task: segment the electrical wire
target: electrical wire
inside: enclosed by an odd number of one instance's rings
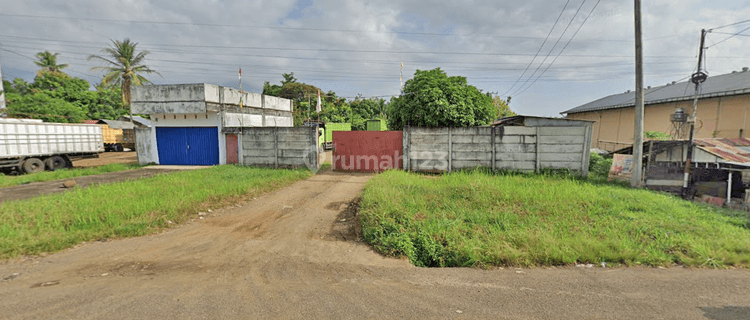
[[[560,35],[557,40],[553,46],[542,61],[531,75],[520,87],[511,94],[511,96],[515,96],[534,76],[540,69],[544,64],[550,56],[574,21],[580,11],[586,2],[586,0],[582,0],[581,4],[568,24]]]
[[[714,30],[723,28],[736,25],[750,22],[750,19],[746,20],[745,20],[729,24],[717,27],[711,28],[708,30]]]
[[[726,38],[716,43],[715,42],[712,46],[706,47],[708,48],[713,47],[726,41],[734,37],[739,35],[744,32],[748,30],[750,30],[750,27],[748,27],[738,32],[733,34]]]
[[[538,79],[546,73],[549,68],[553,65],[575,37],[581,29],[601,1],[602,0],[597,0],[597,1],[579,27],[555,58],[533,82],[522,91],[518,94],[521,94],[528,90],[532,86],[536,83]]]
[[[502,96],[504,96],[514,88],[523,77],[529,69],[543,48],[556,26],[571,0],[567,0],[567,1],[554,23],[552,27],[537,51],[534,56],[521,74],[516,81]]]

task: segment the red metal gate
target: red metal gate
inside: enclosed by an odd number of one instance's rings
[[[377,172],[395,168],[402,168],[403,153],[403,136],[401,131],[333,131],[332,135],[333,149],[332,169],[346,171]]]
[[[239,157],[238,150],[238,136],[235,134],[226,134],[226,156],[227,164],[238,164]]]

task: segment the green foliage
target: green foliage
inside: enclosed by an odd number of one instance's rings
[[[90,90],[90,84],[86,80],[69,76],[65,73],[42,71],[36,77],[34,82],[30,84],[19,78],[14,79],[13,83],[6,87],[8,111],[10,117],[41,119],[48,122],[77,123],[85,119],[117,119],[128,112],[123,108],[119,96],[119,88],[113,87],[99,86],[97,91]]]
[[[355,130],[366,130],[366,121],[377,118],[384,118],[383,113],[387,111],[387,108],[385,100],[381,98],[373,98],[367,99],[359,97],[350,102],[353,116],[352,119],[352,128]]]
[[[612,158],[606,158],[596,153],[592,152],[590,155],[589,173],[589,177],[593,179],[600,179],[600,180],[608,178],[609,171],[612,165]]]
[[[63,69],[68,67],[68,64],[57,64],[57,58],[59,55],[59,53],[52,53],[48,51],[43,51],[45,52],[40,52],[36,54],[37,59],[34,63],[42,68],[39,72],[59,72]]]
[[[492,100],[492,104],[493,106],[497,112],[497,118],[501,118],[505,117],[516,116],[517,114],[510,109],[509,105],[509,101],[504,100],[498,96],[493,96]]]
[[[0,260],[25,255],[31,255],[68,248],[81,242],[105,238],[135,236],[151,233],[170,226],[166,221],[185,222],[202,210],[235,203],[246,197],[252,197],[288,186],[311,175],[310,170],[279,170],[234,166],[229,165],[197,170],[178,172],[137,180],[78,188],[59,194],[45,195],[28,200],[3,202],[0,206]]]
[[[85,119],[85,114],[82,109],[63,99],[54,97],[46,92],[38,92],[34,94],[22,96],[17,94],[6,94],[7,106],[7,113],[9,117],[20,118],[41,119],[46,122],[77,123]]]
[[[715,208],[684,201],[676,197],[645,190],[640,190],[564,176],[525,174],[495,174],[486,170],[461,171],[436,177],[392,170],[374,177],[368,182],[362,195],[360,214],[364,239],[382,253],[397,256],[406,256],[416,266],[513,266],[568,265],[576,263],[607,263],[611,265],[646,265],[657,266],[679,264],[699,267],[750,266],[750,217],[747,213]]]
[[[492,98],[488,95],[482,93],[475,87],[467,84],[466,78],[458,76],[448,77],[445,72],[439,68],[427,71],[417,70],[413,78],[406,82],[403,96],[392,99],[388,110],[389,128],[399,130],[406,125],[430,127],[466,127],[486,125],[496,118],[498,111],[492,104]]]
[[[106,64],[107,66],[92,67],[92,70],[104,70],[106,73],[102,80],[102,85],[117,85],[121,87],[122,103],[130,106],[131,100],[130,84],[138,86],[145,83],[151,83],[142,74],[153,74],[161,75],[143,63],[146,57],[150,52],[146,50],[138,52],[136,48],[138,44],[127,38],[122,41],[112,40],[112,45],[102,50],[104,56],[94,55],[90,55],[87,60],[97,60]]]
[[[327,123],[351,123],[354,130],[365,130],[366,121],[381,114],[387,109],[385,99],[370,99],[358,98],[353,101],[349,102],[344,98],[338,97],[334,91],[321,92],[321,114],[316,114],[317,96],[320,89],[314,86],[300,82],[294,77],[294,72],[281,74],[283,78],[279,85],[265,81],[262,94],[281,97],[294,101],[294,113],[295,126],[300,126],[309,118],[313,120],[319,119]]]
[[[645,139],[658,140],[669,140],[673,139],[671,135],[666,133],[655,131],[645,131],[644,133],[644,137]]]

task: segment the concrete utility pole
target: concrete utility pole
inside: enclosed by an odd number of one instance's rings
[[[685,163],[682,195],[686,200],[690,195],[690,172],[692,163],[694,140],[694,130],[697,117],[698,103],[701,83],[705,82],[708,76],[702,69],[703,56],[705,47],[705,39],[707,32],[704,28],[701,32],[700,46],[697,69],[696,73],[691,75],[691,80],[695,85],[695,91],[692,111],[687,121],[690,123],[690,129],[687,154]]]
[[[631,174],[631,187],[640,188],[643,186],[643,128],[644,106],[643,79],[643,55],[641,21],[641,0],[634,0],[635,12],[635,47],[636,63],[635,70],[636,74],[635,81],[635,120],[632,169]]]
[[[7,117],[6,113],[5,108],[6,110],[6,105],[4,91],[2,73],[2,66],[0,62],[0,117]]]

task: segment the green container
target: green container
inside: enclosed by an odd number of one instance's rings
[[[367,120],[366,127],[367,131],[387,131],[387,124],[386,120],[378,119]]]
[[[325,131],[325,141],[328,142],[332,141],[332,135],[333,131],[351,131],[351,124],[349,123],[326,123],[325,126],[326,126]]]

